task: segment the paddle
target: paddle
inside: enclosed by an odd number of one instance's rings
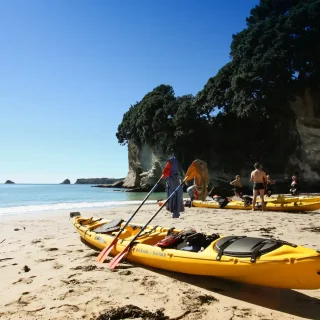
[[[160,178],[154,186],[146,196],[142,202],[136,210],[131,216],[125,224],[120,230],[116,236],[110,244],[103,250],[100,253],[96,259],[99,262],[103,263],[111,251],[114,246],[116,245],[118,238],[128,225],[145,202],[156,188],[162,179],[170,175],[170,170],[171,164],[169,161],[166,165]]]
[[[130,249],[134,242],[141,234],[150,223],[158,214],[166,204],[186,181],[191,179],[194,178],[195,174],[197,174],[197,170],[194,163],[192,163],[188,170],[184,179],[180,184],[171,194],[162,205],[156,212],[149,220],[140,230],[136,235],[124,249],[116,256],[111,261],[108,266],[108,268],[113,270],[119,263]]]

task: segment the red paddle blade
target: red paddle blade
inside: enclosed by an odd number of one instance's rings
[[[169,176],[170,176],[171,172],[171,162],[168,161],[164,169],[163,170],[163,177],[165,178]]]
[[[99,262],[103,263],[104,261],[107,257],[111,251],[113,247],[117,242],[117,238],[114,238],[112,242],[103,250],[100,253],[96,259]]]
[[[121,252],[111,260],[107,267],[108,267],[108,268],[113,270],[119,263],[130,249],[130,245],[132,244],[128,244],[124,249],[122,252]]]
[[[110,253],[113,248],[116,244],[117,243],[117,239],[116,237],[110,245],[109,245],[108,249],[105,253],[101,259],[102,264],[103,263]]]

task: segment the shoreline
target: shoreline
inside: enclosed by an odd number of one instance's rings
[[[144,200],[142,199],[136,200],[126,200],[104,201],[82,202],[64,202],[45,204],[33,204],[21,206],[16,206],[0,207],[0,217],[5,216],[26,215],[38,213],[45,213],[65,211],[74,211],[79,210],[83,211],[98,210],[108,210],[116,208],[133,206],[137,206]],[[148,199],[144,205],[153,205],[158,203],[158,201],[162,201],[166,200],[166,197],[158,197],[162,199]],[[301,193],[299,196],[303,197],[314,196],[320,196],[320,193]],[[234,195],[227,196],[235,200],[242,200]],[[183,201],[189,200],[188,194],[184,193]],[[19,211],[5,212],[3,211],[17,210],[22,209],[23,207],[24,211]],[[270,198],[274,198],[278,196],[278,194],[272,194]],[[292,194],[283,194],[287,197],[292,197]],[[62,208],[51,208],[55,206],[62,206]],[[208,195],[207,200],[213,200]],[[163,195],[163,192],[158,192],[162,195]],[[48,207],[48,209],[43,209],[44,207]],[[249,194],[248,196],[253,196]]]
[[[20,206],[25,208],[29,207],[31,210],[20,212],[8,212],[2,213],[1,210],[7,210],[13,208],[19,208],[19,206],[5,207],[0,208],[0,216],[9,216],[37,214],[43,214],[52,212],[71,211],[82,210],[80,211],[101,210],[106,210],[123,207],[128,207],[140,204],[142,200],[124,200],[120,201],[109,201],[110,205],[106,205],[88,206],[87,207],[83,206],[75,207],[55,209],[39,210],[33,210],[30,208],[34,207],[51,206],[64,204],[68,205],[68,203],[61,203],[46,205],[38,205]],[[147,200],[144,205],[150,205],[157,204],[157,200]],[[100,203],[107,203],[107,201]],[[74,204],[80,204],[79,202]],[[99,202],[94,202],[97,203]]]
[[[105,310],[132,305],[151,312],[164,308],[164,313],[170,319],[184,315],[181,320],[223,319],[223,320],[243,318],[250,319],[320,319],[320,290],[285,290],[234,283],[214,278],[193,276],[124,263],[113,273],[94,259],[99,253],[82,244],[69,216],[70,211],[78,211],[84,216],[102,217],[112,220],[117,218],[128,219],[137,207],[129,206],[109,209],[67,210],[29,214],[1,216],[0,233],[0,246],[1,250],[0,269],[3,274],[0,293],[0,319],[43,319],[47,320],[78,319],[95,319]],[[172,219],[170,214],[164,208],[151,224],[169,227],[184,228],[195,227],[198,232],[218,233],[225,235],[242,235],[278,238],[311,248],[320,249],[320,231],[319,212],[297,214],[270,212],[259,212],[197,208],[186,208],[179,219]],[[142,207],[132,222],[144,224],[159,207],[155,203]],[[26,273],[24,266],[30,268]]]

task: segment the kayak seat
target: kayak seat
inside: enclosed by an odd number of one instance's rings
[[[107,233],[116,231],[121,229],[120,228],[121,224],[124,220],[120,219],[116,220],[112,220],[112,221],[101,226],[93,230],[94,232],[99,233]]]
[[[257,257],[273,251],[279,248],[283,245],[289,245],[296,248],[296,245],[280,240],[260,238],[241,236],[228,236],[222,238],[216,242],[214,248],[218,253],[216,259],[220,260],[223,255],[235,257],[251,257],[250,261],[255,262]]]

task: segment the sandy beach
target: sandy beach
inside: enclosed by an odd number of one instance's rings
[[[95,257],[99,254],[82,243],[69,218],[69,211],[0,216],[0,269],[1,275],[0,306],[0,319],[121,319],[121,317],[102,316],[106,311],[130,305],[152,312],[149,319],[273,319],[320,319],[320,290],[301,291],[293,290],[284,290],[252,286],[206,277],[198,277],[169,272],[123,263],[113,272],[107,269],[105,265],[97,263]],[[320,248],[320,231],[319,212],[300,214],[222,210],[215,209],[187,208],[180,219],[173,220],[167,211],[160,212],[153,224],[182,228],[194,226],[199,231],[215,233],[270,237],[271,236],[312,248]],[[79,210],[83,216],[95,216],[113,219],[117,217],[127,219],[137,207],[136,206],[110,209]],[[134,221],[138,223],[145,223],[158,207],[154,205],[144,205]],[[137,310],[136,319],[148,319],[141,314]],[[133,306],[126,309],[133,311]]]

